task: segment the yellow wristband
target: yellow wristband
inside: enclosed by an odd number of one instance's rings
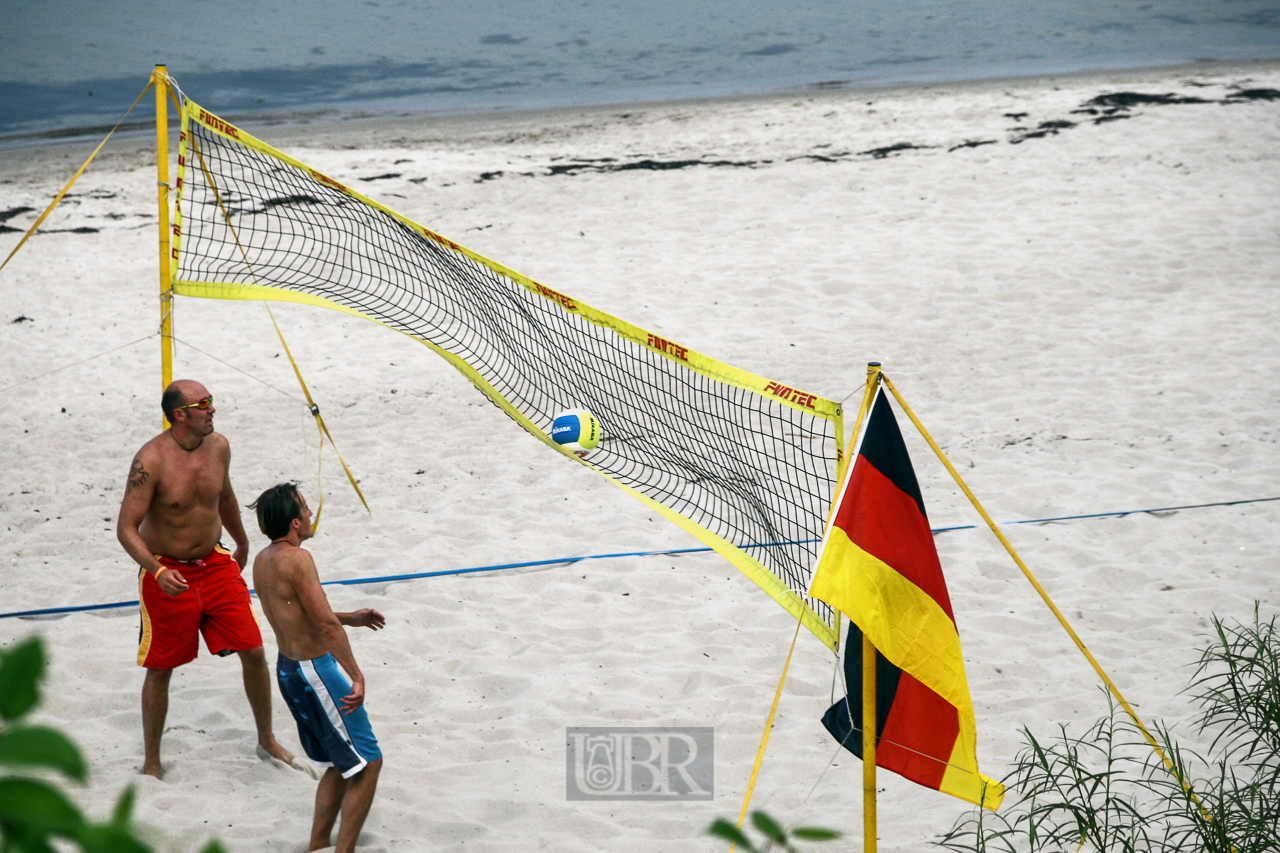
[[[153,578],[158,582],[161,574],[165,571],[170,570],[170,567],[162,566],[153,574]]]

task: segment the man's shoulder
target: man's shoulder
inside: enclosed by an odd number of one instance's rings
[[[307,549],[300,547],[296,547],[292,549],[291,557],[294,565],[304,567],[315,568],[315,563],[311,554]]]
[[[168,440],[166,437],[167,429],[153,437],[143,444],[135,454],[135,458],[154,459],[160,458],[162,454],[160,448],[162,441]]]
[[[310,554],[306,549],[283,542],[277,541],[263,549],[255,558],[255,569],[259,566],[268,570],[280,572],[290,572],[309,566],[314,566],[314,562]]]
[[[130,470],[130,478],[134,479],[144,474],[146,479],[154,481],[160,476],[165,466],[164,442],[168,440],[164,431],[140,446],[133,457]]]
[[[210,449],[220,456],[225,456],[229,455],[230,446],[227,438],[220,433],[216,432],[212,432],[204,438],[204,442],[210,446]]]

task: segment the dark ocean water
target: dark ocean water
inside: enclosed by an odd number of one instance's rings
[[[54,132],[112,123],[141,91],[154,64],[164,61],[189,97],[228,116],[327,113],[456,112],[598,104],[776,92],[815,86],[868,86],[1179,64],[1200,60],[1280,58],[1280,0],[877,0],[873,2],[798,0],[789,3],[638,0],[472,0],[450,3],[433,0],[284,0],[0,0],[0,136]]]

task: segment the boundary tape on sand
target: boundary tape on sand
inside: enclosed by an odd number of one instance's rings
[[[448,576],[547,566],[573,564],[581,561],[629,557],[679,555],[713,551],[708,547],[610,553],[457,569],[330,581],[322,582],[321,586],[376,584]],[[1167,512],[1203,508],[1231,506],[1263,502],[1280,501],[1280,496],[1199,504],[1063,516],[1002,522],[1001,525],[1030,524]],[[138,606],[138,600],[109,603],[60,607],[0,613],[0,618],[26,618],[132,607]],[[975,528],[979,526],[971,524],[931,529],[934,534]]]

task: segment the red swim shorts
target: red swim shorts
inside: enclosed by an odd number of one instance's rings
[[[238,565],[229,553],[219,545],[202,560],[180,561],[157,555],[162,565],[181,572],[189,587],[176,597],[168,596],[149,572],[140,569],[139,584],[141,620],[137,661],[140,666],[150,669],[172,669],[194,660],[198,653],[198,634],[203,635],[209,653],[222,656],[262,646],[261,634],[250,603],[249,592]]]

